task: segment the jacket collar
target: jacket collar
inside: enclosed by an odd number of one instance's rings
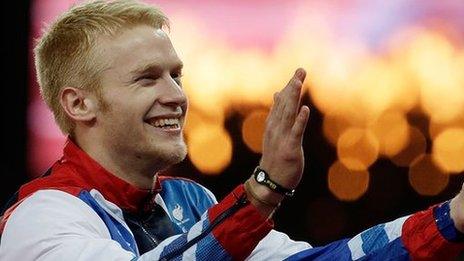
[[[64,153],[60,164],[68,164],[73,168],[86,184],[85,186],[88,190],[95,189],[99,191],[106,199],[116,204],[122,209],[132,212],[139,211],[150,197],[160,191],[160,184],[157,178],[152,189],[150,190],[138,188],[122,179],[109,172],[80,148],[68,137],[63,151]]]

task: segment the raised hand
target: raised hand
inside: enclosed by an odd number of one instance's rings
[[[296,72],[284,89],[274,95],[274,102],[266,121],[266,126],[263,139],[263,154],[260,163],[260,167],[268,173],[271,179],[285,188],[292,189],[298,185],[302,177],[304,165],[304,157],[302,145],[303,134],[309,118],[309,108],[306,106],[300,106],[300,99],[301,91],[306,72],[300,68]],[[268,188],[255,182],[252,178],[249,181],[251,191],[261,200],[275,205],[282,200],[283,196],[272,191]]]
[[[307,73],[302,69],[298,69],[295,74],[284,89],[274,95],[274,103],[269,114],[267,119],[263,142],[263,154],[260,163],[261,168],[268,172],[272,179],[281,185],[287,188],[295,188],[301,180],[304,166],[304,156],[302,146],[302,141],[304,132],[309,116],[309,108],[306,106],[300,106],[300,97],[302,85]]]

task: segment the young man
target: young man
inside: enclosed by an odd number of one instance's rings
[[[309,117],[309,107],[299,105],[300,91],[306,72],[299,68],[285,88],[275,95],[265,131],[262,158],[252,177],[237,187],[219,203],[207,189],[191,181],[176,178],[157,176],[157,172],[181,161],[187,155],[182,133],[187,106],[187,100],[181,86],[182,64],[163,28],[167,26],[167,18],[156,8],[133,1],[96,1],[74,7],[58,19],[41,38],[35,50],[37,73],[43,96],[62,130],[69,135],[62,158],[55,163],[46,175],[22,186],[15,201],[4,214],[1,221],[0,260],[134,260],[220,260],[224,259],[249,260],[351,259],[364,258],[394,259],[451,257],[464,247],[459,243],[464,220],[462,192],[451,201],[422,212],[371,228],[350,240],[341,240],[320,248],[311,248],[308,243],[291,241],[286,235],[272,229],[271,215],[285,196],[291,196],[303,173],[302,137]]]

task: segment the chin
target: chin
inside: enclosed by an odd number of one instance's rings
[[[187,148],[184,142],[183,144],[178,144],[174,146],[170,146],[169,148],[158,148],[157,151],[154,156],[155,160],[159,163],[159,166],[163,169],[165,169],[182,161],[186,158],[187,152]]]

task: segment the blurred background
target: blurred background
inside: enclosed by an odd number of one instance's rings
[[[308,72],[302,102],[309,105],[312,110],[304,141],[306,160],[305,174],[294,198],[285,201],[275,216],[276,228],[296,239],[318,245],[355,234],[368,227],[424,208],[452,197],[458,192],[463,182],[464,160],[464,2],[460,0],[345,0],[335,1],[313,0],[295,0],[173,1],[147,1],[158,5],[171,19],[171,38],[185,65],[183,84],[191,101],[185,134],[189,148],[189,156],[185,161],[169,170],[168,174],[191,178],[210,188],[220,199],[249,176],[259,160],[265,118],[271,104],[273,94],[284,86],[297,67],[304,67]],[[3,58],[2,145],[4,158],[1,197],[2,203],[24,182],[40,175],[60,156],[65,138],[54,123],[52,115],[40,98],[31,52],[35,39],[40,36],[43,27],[76,2],[69,0],[36,0],[19,4],[3,3]],[[11,13],[13,20],[4,17]]]

